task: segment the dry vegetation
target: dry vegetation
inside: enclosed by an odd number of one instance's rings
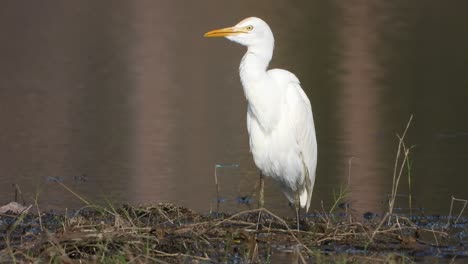
[[[3,239],[0,262],[9,262],[96,263],[181,263],[265,263],[280,252],[289,252],[289,259],[296,263],[343,263],[410,262],[413,257],[433,249],[442,249],[451,244],[449,232],[422,228],[404,217],[388,214],[382,219],[362,223],[353,220],[350,216],[339,219],[323,212],[319,218],[302,220],[300,232],[294,227],[295,219],[285,220],[264,209],[259,209],[241,212],[233,215],[201,215],[187,209],[168,204],[160,204],[156,206],[138,207],[124,206],[118,209],[91,206],[84,208],[69,216],[65,216],[43,213],[39,216],[25,211],[17,215],[2,214],[0,219]],[[345,249],[339,254],[335,251],[340,248],[355,250],[354,254],[347,254]]]

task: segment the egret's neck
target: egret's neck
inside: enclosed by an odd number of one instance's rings
[[[247,51],[243,57],[241,61],[240,68],[240,77],[245,90],[247,89],[253,81],[257,81],[265,76],[267,71],[268,65],[272,57],[273,51],[273,43],[270,45],[266,44],[262,44],[249,46]]]

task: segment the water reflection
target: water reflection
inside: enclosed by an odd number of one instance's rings
[[[377,58],[376,48],[380,43],[377,17],[382,14],[375,12],[375,7],[379,2],[363,0],[351,3],[338,1],[337,3],[341,19],[338,34],[339,49],[340,55],[339,67],[342,73],[338,78],[340,82],[341,93],[338,97],[339,103],[339,113],[342,129],[344,159],[341,164],[348,164],[348,175],[344,174],[341,182],[349,185],[354,208],[365,208],[372,211],[382,210],[382,193],[389,190],[382,190],[379,182],[383,179],[377,175],[380,160],[378,150],[379,113],[378,109],[379,101],[378,96],[382,88],[379,82],[379,78],[383,73]]]
[[[297,74],[312,101],[319,145],[319,164],[312,208],[318,210],[332,203],[332,192],[348,182],[349,162],[352,157],[351,180],[351,204],[356,211],[378,211],[390,187],[396,143],[395,133],[402,131],[410,114],[416,114],[408,139],[414,147],[413,170],[415,198],[419,205],[441,213],[450,201],[450,194],[463,197],[466,180],[463,164],[468,157],[467,124],[462,118],[468,114],[465,69],[467,37],[465,8],[435,2],[377,1],[362,1],[351,3],[339,1],[301,1],[293,3],[286,1],[245,3],[210,1],[185,3],[164,1],[113,1],[111,5],[89,1],[57,4],[33,4],[9,3],[0,10],[0,27],[4,41],[0,42],[2,76],[0,80],[1,160],[0,199],[7,202],[13,195],[12,183],[17,183],[31,200],[38,191],[44,208],[80,207],[81,202],[47,178],[57,178],[90,200],[102,201],[105,196],[111,200],[135,203],[170,201],[206,211],[213,207],[215,200],[213,169],[216,164],[240,164],[238,169],[224,171],[221,176],[223,194],[232,202],[253,192],[258,175],[249,152],[245,120],[246,106],[238,76],[238,65],[244,49],[225,40],[207,41],[201,35],[209,29],[237,22],[241,18],[254,15],[264,18],[272,27],[276,37],[276,49],[271,66],[288,69]],[[274,184],[267,182],[266,206],[276,212],[290,215],[286,200]],[[246,205],[233,204],[229,209],[237,210]],[[81,175],[86,175],[86,181],[78,181]],[[425,203],[436,200],[440,203]]]

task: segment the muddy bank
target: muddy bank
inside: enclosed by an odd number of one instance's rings
[[[91,206],[65,214],[48,212],[39,214],[27,207],[0,213],[0,262],[27,262],[39,260],[44,262],[55,261],[67,263],[109,262],[164,263],[260,263],[282,261],[301,263],[331,263],[338,262],[375,263],[424,261],[434,258],[440,263],[462,263],[468,260],[468,219],[464,217],[457,218],[453,217],[388,215],[367,217],[360,220],[344,212],[335,214],[316,213],[302,219],[298,231],[295,219],[283,219],[266,210],[249,210],[232,215],[223,213],[201,214],[168,203],[148,206],[123,206],[119,208]]]

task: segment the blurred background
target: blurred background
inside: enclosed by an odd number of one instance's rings
[[[466,163],[468,159],[468,26],[468,2],[428,0],[285,1],[162,1],[3,1],[0,11],[0,203],[14,200],[15,184],[20,188],[27,203],[33,203],[36,196],[42,209],[79,209],[84,203],[59,185],[58,181],[92,202],[139,203],[171,202],[207,213],[216,206],[214,172],[216,164],[238,164],[238,167],[219,168],[217,172],[221,187],[222,209],[226,211],[242,210],[248,206],[236,203],[237,198],[252,194],[259,176],[249,151],[246,123],[246,103],[238,76],[238,65],[246,48],[222,39],[203,39],[203,33],[215,28],[233,25],[245,17],[256,16],[263,18],[271,27],[276,37],[276,48],[270,67],[290,70],[298,76],[312,103],[318,139],[319,155],[317,175],[311,210],[329,209],[333,202],[333,192],[348,185],[350,207],[357,212],[377,212],[385,208],[391,188],[398,142],[397,134],[402,134],[410,116],[414,115],[406,140],[410,153],[411,192],[414,206],[428,213],[448,214],[451,197],[468,198]],[[266,208],[284,215],[293,215],[286,199],[274,183],[266,181]],[[405,170],[401,182],[399,207],[408,207],[408,178]]]

